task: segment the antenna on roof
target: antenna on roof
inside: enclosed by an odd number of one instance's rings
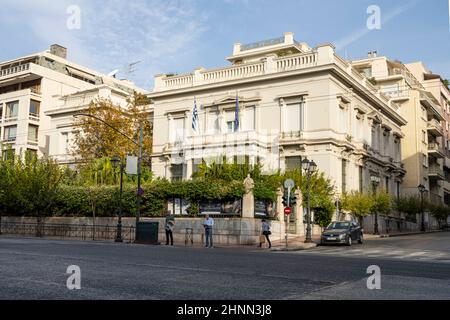
[[[134,66],[142,62],[140,61],[135,61],[137,62],[129,63],[127,66],[125,74],[126,74],[127,78],[129,78],[129,74],[130,75],[136,71],[134,68]]]

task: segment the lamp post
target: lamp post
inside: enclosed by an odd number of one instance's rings
[[[115,171],[118,166],[120,166],[120,180],[119,201],[119,215],[117,227],[116,237],[115,242],[123,242],[122,233],[122,204],[123,184],[123,179],[124,165],[119,157],[115,156],[110,160]]]
[[[313,160],[309,161],[306,157],[302,162],[302,168],[307,176],[307,230],[305,239],[305,243],[312,243],[311,224],[311,219],[310,200],[310,193],[311,175],[316,171],[317,167],[317,166]]]
[[[376,194],[377,188],[381,180],[379,176],[371,176],[371,180],[373,189],[373,195],[375,198]],[[379,234],[378,223],[378,213],[379,212],[375,211],[374,218],[374,234],[377,235]]]
[[[136,224],[135,233],[135,240],[138,240],[138,226],[140,218],[140,213],[141,197],[143,193],[141,186],[141,182],[142,168],[141,170],[142,162],[143,140],[143,124],[139,122],[139,140],[137,141],[131,138],[110,124],[100,118],[93,115],[88,114],[84,113],[78,113],[74,115],[74,117],[83,116],[90,117],[97,120],[97,121],[101,122],[115,131],[130,141],[138,147],[138,164],[137,181],[138,185],[137,196]]]
[[[423,195],[426,191],[426,187],[422,184],[421,183],[418,187],[419,193],[420,191],[421,201],[421,221],[421,231],[424,232],[425,230],[424,210],[424,205]]]

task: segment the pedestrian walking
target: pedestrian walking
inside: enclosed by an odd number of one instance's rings
[[[205,247],[213,248],[213,233],[214,219],[212,218],[207,214],[203,223],[203,225],[205,229]]]
[[[170,240],[170,245],[173,246],[173,232],[175,224],[175,217],[170,213],[172,212],[168,211],[165,220],[165,225],[166,241],[166,245],[169,245],[169,238]]]
[[[265,237],[265,240],[266,238],[269,245],[269,250],[271,247],[271,242],[269,237],[271,234],[270,228],[270,224],[264,219],[263,221],[262,219],[262,224],[261,228],[262,232],[262,236],[261,238]],[[262,244],[264,239],[260,239],[260,243],[259,247],[262,247]]]

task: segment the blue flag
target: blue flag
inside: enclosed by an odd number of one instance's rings
[[[192,115],[192,128],[196,133],[198,130],[198,113],[196,101],[194,98],[194,107]]]
[[[237,132],[239,131],[239,98],[237,94],[236,97],[236,105],[235,114],[234,127],[234,131]]]

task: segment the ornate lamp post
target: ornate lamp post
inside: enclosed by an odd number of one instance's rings
[[[373,189],[373,196],[377,196],[376,195],[377,188],[380,183],[381,180],[379,176],[371,176],[371,180]],[[376,210],[374,217],[374,234],[377,235],[379,234],[378,223],[378,213]]]
[[[422,218],[421,225],[421,231],[424,232],[425,230],[424,210],[424,202],[423,195],[426,191],[426,187],[424,185],[420,184],[418,187],[419,193],[420,191],[421,203],[421,220]]]
[[[120,181],[119,202],[119,214],[117,228],[116,237],[115,242],[123,242],[122,233],[122,205],[123,183],[123,173],[125,165],[124,165],[119,157],[115,156],[110,160],[115,171],[119,165],[120,167]]]
[[[306,157],[302,162],[302,168],[307,176],[307,230],[306,234],[305,243],[312,243],[311,224],[311,219],[310,200],[310,189],[311,175],[316,171],[317,167],[317,166],[313,160],[309,161]]]

